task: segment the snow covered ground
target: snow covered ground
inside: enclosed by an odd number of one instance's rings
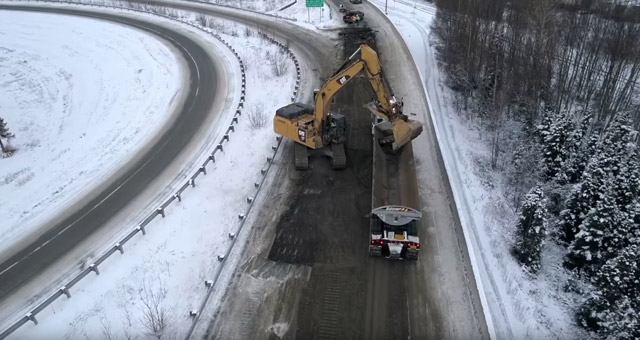
[[[229,232],[236,232],[240,222],[237,216],[247,208],[246,198],[255,192],[254,184],[261,176],[260,172],[275,142],[275,135],[271,128],[270,114],[289,101],[295,82],[295,68],[292,60],[281,54],[277,47],[260,38],[254,30],[248,30],[233,23],[215,19],[219,27],[218,33],[236,49],[246,65],[246,96],[245,107],[239,123],[224,147],[224,153],[216,153],[216,162],[208,167],[206,175],[199,176],[196,187],[185,192],[181,202],[175,202],[166,209],[166,219],[157,218],[147,228],[147,236],[134,238],[126,245],[125,254],[112,256],[100,268],[100,276],[89,276],[73,288],[71,299],[61,298],[38,315],[39,325],[27,324],[8,338],[15,339],[84,338],[153,338],[145,324],[145,312],[150,310],[146,306],[157,306],[167,314],[167,327],[162,338],[170,339],[183,337],[191,322],[188,311],[197,309],[206,291],[204,281],[211,278],[221,264],[216,257],[224,253],[231,242],[228,236]],[[271,55],[284,62],[285,73],[279,77],[275,77]],[[230,113],[221,124],[229,123],[234,112]]]
[[[297,24],[309,28],[327,29],[344,25],[342,21],[342,13],[339,13],[336,8],[332,8],[325,2],[323,7],[313,8],[306,8],[306,0],[299,0],[294,2],[293,0],[252,0],[247,1],[227,0],[217,0],[210,2],[225,5],[275,15],[287,18],[295,19]],[[293,4],[286,8],[289,4]]]
[[[470,255],[475,257],[475,272],[481,281],[479,285],[485,294],[490,315],[497,338],[506,339],[589,338],[588,334],[574,323],[572,307],[575,303],[573,297],[564,292],[562,286],[566,281],[568,275],[561,265],[561,253],[552,244],[548,244],[543,260],[542,270],[536,278],[524,272],[510,254],[516,222],[515,208],[506,200],[503,186],[504,178],[490,169],[490,136],[470,118],[474,115],[459,114],[453,104],[453,93],[447,88],[439,71],[429,35],[431,22],[435,15],[435,8],[423,1],[389,0],[387,4],[388,16],[406,41],[417,65],[431,104],[432,115],[448,173],[455,195],[461,221],[466,229],[465,233],[473,248]],[[385,0],[372,0],[374,4],[384,12]],[[417,162],[420,163],[420,155],[416,154]]]
[[[18,150],[13,156],[0,160],[0,260],[4,251],[22,238],[37,233],[38,226],[94,188],[131,157],[169,121],[175,106],[182,102],[178,91],[185,83],[183,67],[173,48],[145,32],[112,23],[68,16],[10,11],[0,11],[0,87],[0,114],[16,137],[11,142]]]

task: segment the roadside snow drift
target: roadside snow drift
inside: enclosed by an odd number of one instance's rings
[[[168,120],[174,107],[180,100],[178,94],[183,81],[183,70],[172,48],[148,33],[108,22],[70,16],[9,11],[0,11],[0,114],[16,137],[11,141],[17,152],[11,157],[0,159],[0,252],[36,230],[43,223],[101,183],[106,176],[115,171],[144,145]]]

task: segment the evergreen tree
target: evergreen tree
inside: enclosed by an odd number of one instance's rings
[[[635,150],[629,152],[629,154],[622,156],[618,166],[619,170],[613,184],[613,190],[616,202],[622,211],[629,211],[630,205],[634,203],[640,192],[640,165],[637,153]]]
[[[633,144],[631,140],[633,131],[629,117],[625,114],[619,114],[607,128],[600,143],[595,147],[595,151],[582,175],[582,182],[579,189],[571,195],[567,207],[560,215],[560,225],[563,235],[563,241],[572,242],[584,218],[589,210],[595,206],[596,202],[602,198],[604,192],[612,189],[615,201],[621,211],[627,211],[626,205],[635,200],[640,190],[640,173],[637,156],[633,150]],[[593,148],[593,137],[587,151]]]
[[[589,211],[580,225],[579,230],[569,248],[566,264],[569,268],[585,269],[587,273],[592,274],[602,265],[608,260],[615,257],[621,249],[629,243],[629,234],[632,229],[632,223],[627,214],[619,209],[613,197],[607,196],[602,199],[597,201],[594,208]]]
[[[586,328],[590,329],[597,332],[606,339],[635,340],[640,338],[640,318],[637,310],[639,306],[637,302],[625,297],[613,302],[609,301],[596,291],[587,300],[579,309],[577,314],[579,324]]]
[[[553,113],[547,112],[546,116],[543,120],[543,122],[539,127],[539,133],[541,137],[542,151],[542,155],[543,173],[547,180],[554,178],[562,168],[566,160],[568,160],[571,153],[571,145],[573,141],[575,130],[575,126],[569,114],[563,111],[553,118],[548,117]]]
[[[537,273],[540,268],[540,256],[546,232],[546,222],[545,218],[546,212],[544,195],[541,187],[535,187],[526,195],[525,200],[522,206],[516,230],[516,241],[512,251],[518,261],[532,272]]]
[[[640,301],[640,271],[640,247],[636,244],[631,244],[625,248],[615,257],[610,260],[596,272],[595,281],[596,285],[600,288],[605,298],[611,301],[616,301],[625,296],[633,300]]]
[[[598,157],[600,157],[600,166],[614,177],[618,176],[621,170],[620,165],[625,163],[624,161],[627,157],[632,146],[631,139],[633,130],[631,126],[631,121],[627,113],[619,113],[606,129],[602,140],[597,151]]]
[[[14,134],[10,132],[3,118],[0,117],[0,148],[4,154],[5,150],[5,146],[2,142],[2,138],[9,140],[15,136]]]
[[[619,253],[615,258],[611,259],[597,271],[593,282],[598,289],[579,310],[578,319],[583,326],[598,332],[608,338],[617,339],[636,339],[640,337],[640,318],[637,311],[640,310],[640,247],[636,244],[632,244]]]
[[[604,197],[604,193],[610,188],[611,181],[607,173],[600,166],[598,159],[592,159],[589,163],[583,175],[583,178],[579,188],[572,194],[567,205],[567,208],[560,213],[560,221],[559,225],[562,233],[562,238],[565,242],[569,243],[573,241],[575,236],[578,232],[581,224],[586,215],[595,205],[600,200]]]
[[[563,167],[557,177],[557,179],[560,184],[577,183],[582,179],[582,175],[589,161],[594,154],[597,146],[599,138],[596,134],[589,136],[588,132],[591,126],[592,120],[592,114],[587,114],[582,119],[579,128],[575,130],[571,137],[571,140],[569,146],[569,159],[564,163]]]

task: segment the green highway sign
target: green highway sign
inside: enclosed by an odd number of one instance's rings
[[[306,7],[323,7],[324,5],[324,0],[306,0]]]

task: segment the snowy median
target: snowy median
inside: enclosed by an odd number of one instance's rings
[[[174,13],[183,20],[202,21],[216,34],[231,46],[243,61],[246,78],[246,94],[240,114],[232,115],[235,119],[219,124],[227,133],[215,155],[215,161],[209,161],[191,188],[161,211],[166,218],[155,218],[146,228],[146,236],[131,238],[124,248],[125,254],[109,257],[99,269],[100,276],[89,276],[77,284],[71,292],[72,299],[59,298],[38,315],[39,324],[28,323],[13,334],[13,338],[48,338],[54,335],[68,338],[106,336],[118,337],[139,336],[161,331],[165,338],[182,337],[187,331],[209,287],[205,282],[216,276],[224,262],[219,256],[227,253],[233,241],[241,236],[237,233],[248,205],[255,199],[256,185],[264,178],[265,168],[273,154],[276,141],[271,125],[271,113],[284,104],[290,102],[299,72],[286,49],[271,43],[256,31],[225,21],[183,13]],[[165,321],[160,329],[156,328],[159,316]],[[229,122],[234,128],[229,131]],[[152,309],[159,312],[152,315]]]

